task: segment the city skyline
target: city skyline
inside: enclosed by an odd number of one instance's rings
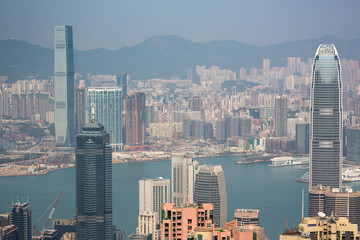
[[[47,47],[51,47],[51,39],[45,32],[54,25],[65,24],[73,25],[76,30],[76,48],[84,50],[100,48],[117,49],[121,47],[134,45],[147,38],[157,35],[164,35],[176,34],[197,42],[204,42],[214,40],[234,40],[260,46],[282,42],[322,36],[328,34],[342,36],[347,39],[360,38],[358,27],[352,23],[359,22],[359,16],[355,11],[360,8],[360,3],[356,1],[350,1],[346,4],[336,1],[318,1],[314,2],[309,0],[300,2],[266,1],[255,3],[251,1],[232,2],[202,1],[193,2],[187,1],[175,2],[157,1],[134,3],[130,1],[109,1],[102,3],[95,1],[79,1],[75,4],[68,0],[68,4],[58,3],[48,3],[37,0],[30,3],[26,1],[14,2],[6,0],[1,2],[0,26],[3,30],[0,34],[0,39],[7,39],[12,38],[26,40]],[[328,12],[336,13],[338,18],[326,18]],[[56,10],[57,14],[49,15],[49,11]],[[224,18],[216,18],[212,16],[221,14]],[[317,19],[317,27],[312,23],[314,18]],[[69,4],[73,5],[71,9],[67,8]],[[35,29],[31,28],[35,25],[39,26]],[[22,19],[32,19],[26,22]],[[99,16],[93,19],[94,15]]]

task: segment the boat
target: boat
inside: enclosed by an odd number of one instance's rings
[[[351,169],[347,168],[349,169],[344,169],[343,172],[342,178],[344,182],[349,182],[360,181],[360,168],[352,169]]]
[[[351,182],[360,181],[360,168],[354,169],[353,169],[347,168],[349,169],[344,169],[343,172],[342,178],[343,182]],[[307,172],[300,178],[295,181],[309,183],[310,179],[310,174],[311,173]]]
[[[290,156],[284,156],[282,157],[276,157],[271,159],[271,164],[268,166],[273,167],[278,167],[287,166],[298,165],[307,164],[309,163],[309,159],[308,157],[294,158]]]
[[[295,180],[298,182],[300,182],[309,183],[310,179],[310,173],[309,172],[305,172],[301,178]]]

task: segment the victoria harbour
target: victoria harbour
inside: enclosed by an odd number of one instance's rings
[[[290,227],[295,227],[301,219],[301,206],[302,188],[305,192],[305,202],[304,216],[307,216],[307,184],[296,182],[297,178],[301,177],[306,170],[302,170],[299,166],[275,167],[268,167],[268,163],[263,163],[243,165],[234,164],[240,157],[216,157],[196,159],[201,164],[221,164],[224,169],[228,199],[228,221],[232,220],[236,208],[260,209],[260,224],[264,227],[266,235],[271,239],[276,239],[286,227],[286,220]],[[33,223],[39,228],[44,227],[49,211],[38,221],[41,216],[54,200],[60,191],[64,190],[53,218],[73,218],[75,211],[75,189],[74,180],[75,176],[74,167],[51,172],[46,175],[38,176],[24,176],[0,178],[0,191],[4,194],[0,195],[0,210],[4,212],[9,210],[12,203],[18,196],[20,200],[29,198],[29,202],[33,213],[32,218]],[[135,232],[137,225],[138,203],[138,180],[144,178],[152,178],[157,177],[170,178],[170,161],[163,161],[159,162],[113,164],[113,223],[128,234]],[[360,186],[353,183],[354,190]]]

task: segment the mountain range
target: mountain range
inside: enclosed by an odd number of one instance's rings
[[[308,58],[313,58],[319,43],[333,43],[336,47],[341,58],[360,60],[360,39],[347,40],[331,35],[305,40],[290,41],[264,46],[256,46],[235,41],[229,40],[203,42],[205,43],[194,42],[175,35],[160,35],[148,39],[132,47],[124,47],[117,50],[97,49],[84,51],[74,50],[75,73],[84,74],[119,74],[124,71],[128,72],[132,79],[166,78],[177,77],[186,78],[188,68],[198,65],[204,65],[208,67],[215,64],[221,68],[229,69],[238,73],[240,67],[250,68],[255,67],[261,68],[263,59],[268,57],[271,61],[271,66],[285,66],[287,57],[300,57],[304,62]],[[0,40],[0,76],[8,76],[8,82],[13,82],[20,79],[25,79],[31,76],[39,78],[47,78],[53,74],[53,49],[41,47],[24,41],[11,39],[9,40]]]

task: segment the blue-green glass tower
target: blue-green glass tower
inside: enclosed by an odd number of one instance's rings
[[[105,130],[110,134],[110,144],[114,152],[115,151],[121,151],[123,143],[122,138],[122,93],[121,88],[117,87],[110,88],[88,88],[88,109],[91,109],[91,105],[95,103],[95,118],[99,122],[104,125]],[[88,111],[88,121],[89,123],[92,117],[90,111]]]
[[[76,240],[96,240],[100,239],[109,240],[113,240],[112,211],[112,151],[110,145],[110,139],[109,135],[101,124],[96,122],[93,117],[90,123],[86,124],[76,139],[76,168],[75,166],[76,180]]]
[[[54,78],[55,100],[55,136],[57,144],[61,145],[72,146],[75,140],[74,117],[74,72],[73,47],[72,26],[56,26],[55,29],[54,63]]]
[[[342,147],[343,141],[342,112],[342,87],[340,61],[337,51],[334,45],[330,44],[321,44],[318,48],[314,60],[311,86],[310,133],[310,187],[319,185],[328,186],[342,190]]]

